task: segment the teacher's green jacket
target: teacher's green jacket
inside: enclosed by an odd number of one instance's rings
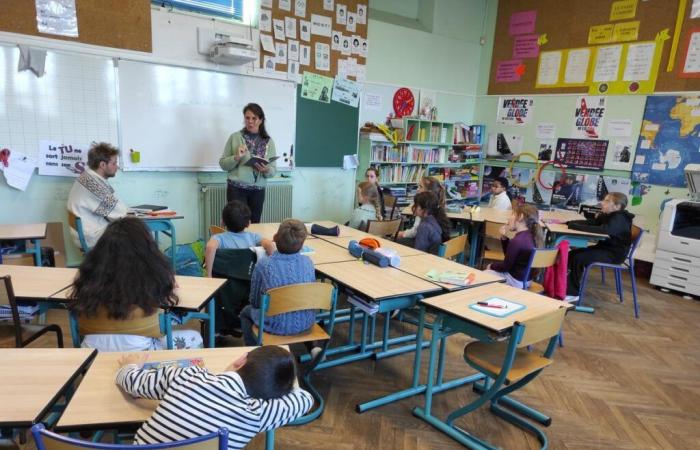
[[[224,170],[228,172],[228,179],[234,182],[261,187],[265,187],[267,183],[267,178],[273,177],[276,172],[274,162],[269,165],[270,169],[267,173],[258,173],[257,181],[255,177],[256,171],[252,167],[244,165],[251,159],[251,155],[248,150],[239,159],[238,154],[238,149],[240,145],[246,145],[240,130],[230,136],[226,143],[222,156],[219,161],[220,167]],[[269,159],[277,155],[274,140],[270,138],[267,145],[265,159]]]

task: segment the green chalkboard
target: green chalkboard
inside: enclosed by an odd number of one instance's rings
[[[359,108],[354,108],[337,102],[325,103],[302,98],[300,94],[301,85],[297,87],[296,126],[295,165],[299,167],[342,167],[344,155],[357,153]]]

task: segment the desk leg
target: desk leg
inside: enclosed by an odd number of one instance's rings
[[[34,245],[35,266],[40,267],[41,267],[42,263],[41,258],[41,251],[40,240],[38,239],[33,239],[32,241]]]
[[[168,351],[173,349],[172,324],[171,313],[167,312],[166,311],[164,319],[165,321],[166,343]]]
[[[469,266],[474,268],[476,262],[478,245],[479,241],[478,237],[479,231],[479,224],[475,222],[471,222],[469,227],[470,239],[470,247]]]
[[[208,348],[215,348],[215,325],[216,305],[216,301],[213,297],[209,302],[207,307],[208,315],[208,328],[207,326],[208,332]]]

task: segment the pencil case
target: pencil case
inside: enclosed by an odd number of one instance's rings
[[[362,246],[357,242],[358,241],[353,240],[349,242],[348,247],[350,254],[357,258],[362,258],[363,260],[383,268],[390,266],[390,260],[385,256],[375,251]]]
[[[316,224],[312,224],[310,232],[315,235],[334,236],[339,236],[340,232],[339,226],[330,227],[325,227]]]

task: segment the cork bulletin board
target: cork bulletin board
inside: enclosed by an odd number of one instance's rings
[[[690,0],[510,0],[499,2],[488,94],[563,93],[620,94],[647,94],[655,92],[700,91],[700,56],[687,51],[695,46],[695,53],[700,52],[700,11],[695,11]],[[657,67],[655,84],[650,85],[648,91],[637,90],[627,75],[624,66],[629,47],[644,42],[656,42],[658,54],[655,58]],[[606,92],[593,83],[596,57],[602,46],[623,46],[616,91],[612,89]],[[559,83],[544,86],[538,83],[538,73],[543,53],[564,50],[560,65]],[[586,81],[564,82],[565,67],[574,51],[589,48],[590,56]],[[688,74],[685,70],[686,57],[696,58],[695,69]],[[518,24],[528,28],[519,37]],[[688,45],[692,37],[694,45]],[[671,55],[675,46],[675,57]],[[622,81],[627,77],[627,85]]]
[[[296,41],[299,46],[299,60],[298,71],[300,80],[302,72],[307,71],[330,77],[340,74],[351,80],[363,81],[366,65],[368,13],[368,0],[274,0],[261,0],[259,28],[261,35],[271,36],[275,44],[276,54],[265,51],[261,44],[260,65],[265,70],[266,58],[276,58],[280,46],[287,46],[284,59],[277,59],[274,64],[274,71],[287,73],[291,55],[290,48]],[[317,44],[325,44],[329,46],[329,62],[327,70],[321,65],[317,64]],[[339,37],[338,48],[333,45],[334,32],[341,33],[343,37],[349,38],[349,48],[345,55],[342,49],[343,39]],[[308,46],[309,57],[308,64],[303,64],[302,57],[304,46]],[[284,36],[280,36],[279,31],[275,32],[275,21],[284,25]],[[307,26],[308,40],[303,39],[302,30]],[[272,16],[267,18],[270,26],[268,30],[264,23],[266,14]],[[354,31],[349,23],[351,18],[354,23]],[[290,22],[294,30],[290,33]]]
[[[152,52],[151,13],[150,2],[145,0],[76,0],[76,13],[78,24],[78,38],[41,33],[38,31],[35,1],[27,0],[2,0],[0,8],[0,30],[15,33],[38,36],[87,44],[146,52]]]

